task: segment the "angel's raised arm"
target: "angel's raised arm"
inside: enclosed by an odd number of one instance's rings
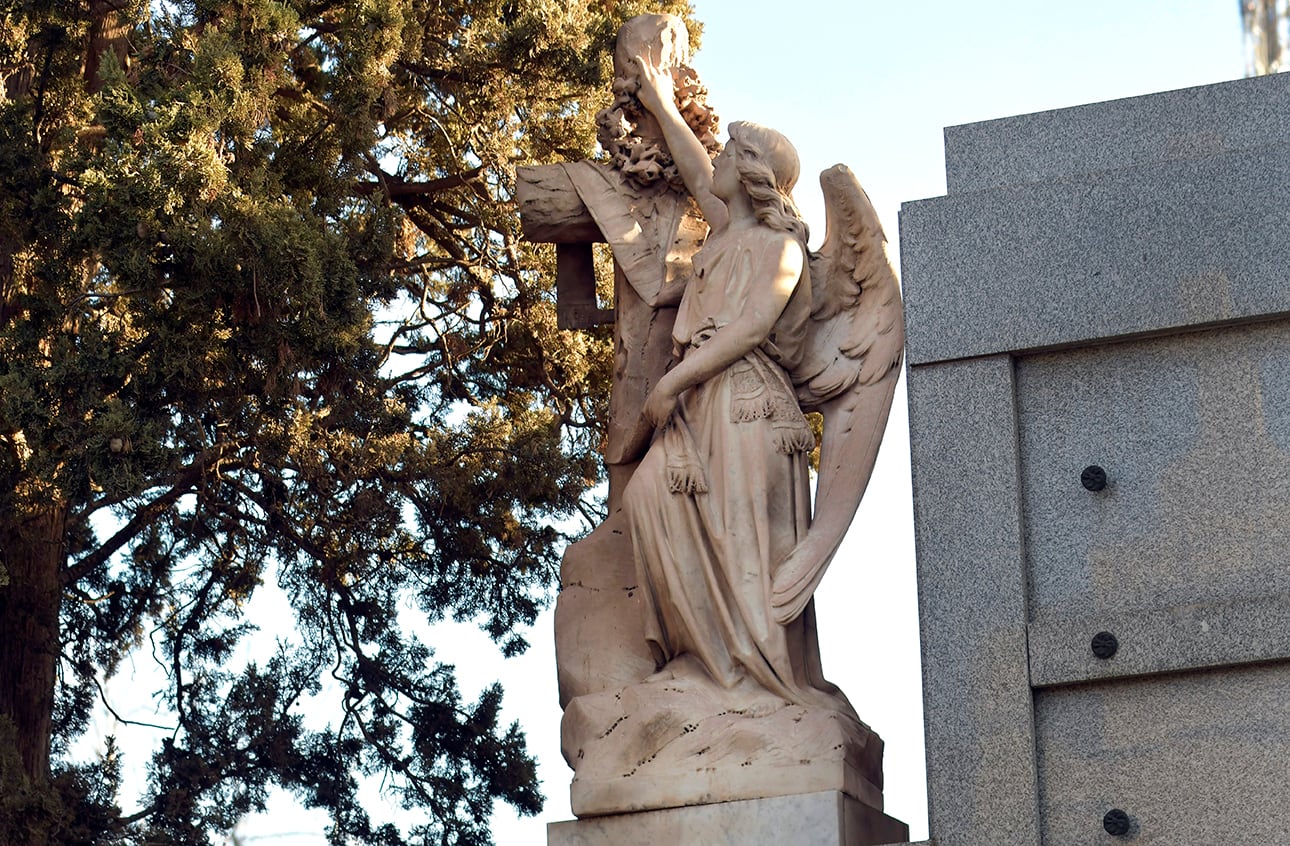
[[[649,57],[638,57],[634,60],[640,83],[638,97],[659,123],[669,150],[687,187],[699,206],[711,229],[718,231],[724,229],[728,223],[729,213],[726,204],[713,193],[713,165],[707,151],[688,125],[678,109],[674,95],[674,85],[671,74],[656,67]]]

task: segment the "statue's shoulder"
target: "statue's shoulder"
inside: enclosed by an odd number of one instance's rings
[[[803,262],[807,256],[801,242],[791,233],[762,225],[728,234],[729,249],[748,254],[758,262],[771,261],[787,256],[801,255]]]

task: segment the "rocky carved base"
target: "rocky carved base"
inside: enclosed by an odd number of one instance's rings
[[[639,682],[654,671],[654,662],[645,640],[644,619],[625,514],[619,509],[585,538],[567,547],[561,567],[561,590],[556,604],[555,631],[560,703],[563,708],[574,698]]]
[[[582,817],[836,790],[876,810],[882,810],[881,739],[862,723],[837,711],[793,705],[758,689],[726,691],[703,679],[670,673],[618,690],[577,697],[567,706],[562,725],[563,752],[576,771],[571,790],[573,813]]]

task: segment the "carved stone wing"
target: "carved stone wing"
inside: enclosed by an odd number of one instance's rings
[[[809,257],[813,308],[803,362],[793,375],[802,409],[822,412],[824,424],[814,515],[809,533],[781,563],[774,574],[772,602],[777,621],[787,623],[803,613],[850,524],[868,483],[887,422],[903,352],[904,326],[898,279],[886,253],[886,240],[872,204],[849,168],[837,164],[820,175],[826,206],[826,238],[820,250]]]

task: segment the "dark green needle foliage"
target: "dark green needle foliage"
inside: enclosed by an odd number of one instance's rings
[[[534,813],[542,802],[522,734],[500,723],[501,689],[465,700],[418,621],[476,620],[509,655],[548,596],[564,538],[555,526],[591,504],[611,364],[608,336],[556,330],[549,255],[518,239],[513,167],[592,155],[595,111],[608,99],[610,49],[619,23],[647,7],[636,0],[188,0],[0,0],[0,753],[0,844],[206,843],[262,804],[274,784],[331,814],[333,843],[489,844],[487,819],[495,798]],[[152,751],[109,748],[95,764],[74,766],[67,754],[130,651],[162,665],[163,740]],[[276,648],[248,663],[241,645],[257,623],[246,612],[257,590],[280,588],[294,611]],[[395,825],[363,809],[356,791],[368,776],[411,811]],[[118,796],[121,757],[151,755],[146,796]]]

